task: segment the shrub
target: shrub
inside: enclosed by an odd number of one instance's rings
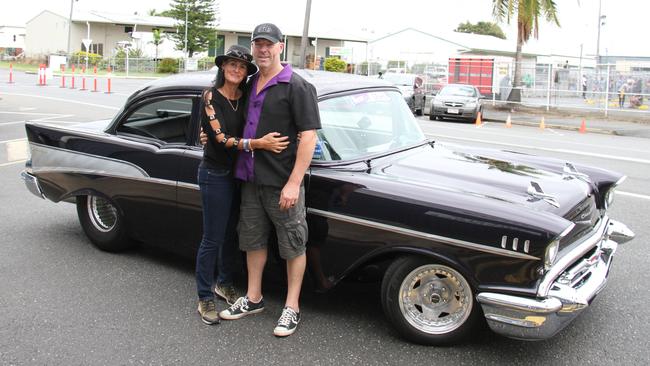
[[[165,58],[160,61],[160,62],[158,66],[158,70],[156,70],[160,73],[177,73],[178,71],[178,62],[176,59],[170,58]]]
[[[330,57],[325,59],[324,65],[324,69],[327,71],[340,72],[345,72],[347,67],[347,63],[344,61],[336,57]]]
[[[85,60],[87,56],[89,65],[98,65],[98,63],[102,60],[102,56],[98,54],[85,52],[86,51],[81,51],[74,53],[72,56],[72,60],[74,63],[81,64],[85,64]]]

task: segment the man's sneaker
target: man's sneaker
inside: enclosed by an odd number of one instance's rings
[[[252,314],[258,313],[264,310],[264,303],[262,298],[258,303],[251,302],[246,295],[237,299],[234,304],[227,309],[220,312],[220,318],[228,320],[233,320],[241,318],[247,315]]]
[[[239,297],[236,292],[235,288],[231,285],[222,286],[222,285],[217,284],[214,288],[214,292],[217,296],[222,298],[226,301],[228,305],[233,305],[238,298]]]
[[[288,336],[294,333],[300,321],[300,314],[296,312],[289,306],[285,306],[283,310],[282,314],[278,321],[277,325],[274,329],[274,335],[279,337],[283,337]]]
[[[219,316],[217,312],[214,300],[210,299],[208,300],[200,300],[197,311],[200,315],[203,322],[208,325],[218,324],[220,321]]]

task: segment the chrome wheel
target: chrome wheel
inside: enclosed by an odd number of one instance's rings
[[[87,200],[87,208],[88,216],[94,228],[99,231],[104,233],[109,232],[114,228],[117,222],[117,209],[107,200],[101,197],[95,196],[90,196]]]
[[[400,286],[398,295],[399,307],[403,317],[410,325],[422,332],[429,334],[443,334],[451,332],[463,325],[471,314],[473,305],[471,288],[465,279],[456,271],[443,265],[427,264],[414,269],[405,277]]]

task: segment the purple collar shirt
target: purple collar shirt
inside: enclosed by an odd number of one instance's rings
[[[262,111],[263,102],[268,89],[279,83],[289,83],[293,72],[291,66],[287,64],[283,64],[283,70],[267,82],[263,89],[257,94],[257,85],[259,78],[259,74],[254,76],[249,97],[247,116],[245,123],[243,134],[243,138],[255,139],[256,133]],[[236,162],[235,173],[236,178],[246,182],[254,182],[254,162],[253,153],[240,150],[238,158]]]

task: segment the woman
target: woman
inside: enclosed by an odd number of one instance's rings
[[[270,133],[260,139],[243,139],[233,136],[241,136],[244,124],[245,87],[247,78],[257,72],[257,67],[251,63],[252,56],[247,48],[236,45],[229,48],[225,55],[219,56],[214,60],[218,70],[214,85],[203,93],[205,105],[202,121],[202,128],[208,136],[203,158],[198,170],[198,181],[201,193],[203,210],[203,236],[196,258],[196,278],[199,301],[198,310],[203,322],[209,325],[219,323],[212,288],[214,283],[214,294],[225,299],[231,306],[238,297],[233,287],[232,274],[232,264],[235,260],[235,230],[238,217],[238,199],[232,199],[239,196],[232,173],[237,150],[246,150],[263,149],[275,152],[283,151],[288,144],[287,137],[278,137],[279,133]]]

